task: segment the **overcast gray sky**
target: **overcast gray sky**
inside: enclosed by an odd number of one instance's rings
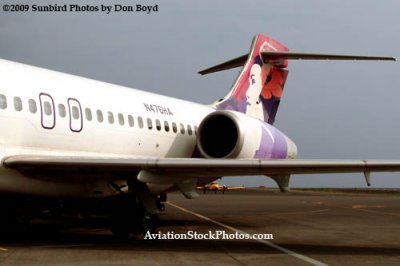
[[[263,33],[281,41],[292,50],[306,52],[325,52],[370,55],[386,55],[400,57],[400,1],[379,1],[367,0],[333,1],[304,0],[256,1],[211,0],[195,1],[159,0],[101,1],[33,0],[30,4],[56,3],[60,5],[66,4],[115,5],[158,4],[158,12],[153,14],[84,12],[39,13],[35,12],[15,13],[0,11],[0,57],[7,59],[158,93],[207,104],[225,95],[238,73],[238,69],[206,76],[196,74],[199,70],[246,53],[255,34]],[[358,62],[294,61],[289,63],[289,75],[275,125],[298,144],[300,158],[337,159],[400,159],[400,62]],[[292,186],[366,186],[361,174],[338,175],[296,176],[292,178]],[[378,174],[371,175],[373,187],[400,187],[400,174]],[[273,183],[263,178],[242,178],[231,181],[223,179],[228,184],[269,185]]]

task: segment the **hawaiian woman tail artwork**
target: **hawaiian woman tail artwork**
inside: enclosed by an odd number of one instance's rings
[[[271,51],[288,51],[289,49],[277,41],[269,37],[262,35],[256,35],[253,41],[247,61],[229,93],[223,100],[215,104],[216,110],[232,110],[241,112],[266,122],[272,125],[274,122],[285,82],[288,72],[286,59],[264,61],[262,52]]]

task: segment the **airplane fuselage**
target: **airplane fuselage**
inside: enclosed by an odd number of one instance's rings
[[[97,81],[25,65],[4,60],[0,60],[1,83],[0,88],[0,157],[2,158],[18,154],[43,155],[73,155],[120,156],[144,158],[157,157],[191,158],[194,152],[198,125],[206,115],[214,111],[212,107]],[[58,180],[43,178],[27,179],[16,171],[2,168],[0,175],[0,193],[20,193],[44,195],[88,196],[89,187],[79,185],[88,181],[77,178],[79,186],[67,182],[74,177],[66,176]]]

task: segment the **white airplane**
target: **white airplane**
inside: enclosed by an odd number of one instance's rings
[[[330,160],[297,160],[297,148],[294,142],[272,125],[276,114],[287,75],[287,60],[294,59],[380,60],[396,60],[390,57],[382,57],[295,53],[274,39],[258,34],[254,39],[248,54],[200,72],[202,74],[243,66],[241,72],[227,96],[210,105],[203,105],[93,80],[0,59],[0,204],[3,227],[7,230],[17,221],[29,220],[44,210],[53,210],[62,207],[54,203],[62,202],[64,207],[70,202],[77,209],[83,208],[95,199],[95,207],[103,206],[111,218],[111,228],[116,235],[125,236],[132,232],[142,232],[155,229],[156,213],[160,210],[167,191],[180,190],[188,199],[198,196],[196,188],[224,176],[253,175],[265,175],[275,180],[282,191],[288,191],[290,174],[334,173],[357,172],[364,173],[368,183],[370,171],[400,171],[400,161]]]

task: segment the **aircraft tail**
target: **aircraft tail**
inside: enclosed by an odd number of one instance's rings
[[[275,40],[269,37],[261,35],[254,36],[249,55],[244,56],[248,58],[229,93],[222,101],[215,103],[216,110],[233,110],[241,112],[264,121],[270,124],[274,123],[280,100],[288,72],[287,67],[287,59],[274,60],[270,61],[263,57],[263,52],[270,51],[288,51],[287,47]],[[240,58],[243,62],[243,57]]]
[[[270,124],[274,123],[288,72],[287,68],[288,64],[288,59],[315,60],[375,60],[396,61],[396,58],[391,57],[346,55],[334,54],[306,53],[290,52],[288,48],[279,42],[269,37],[262,35],[256,35],[253,40],[250,53],[201,71],[199,73],[203,75],[233,68],[243,66],[241,71],[230,91],[224,98],[214,103],[214,107],[218,110],[232,110],[241,112],[264,121]]]

